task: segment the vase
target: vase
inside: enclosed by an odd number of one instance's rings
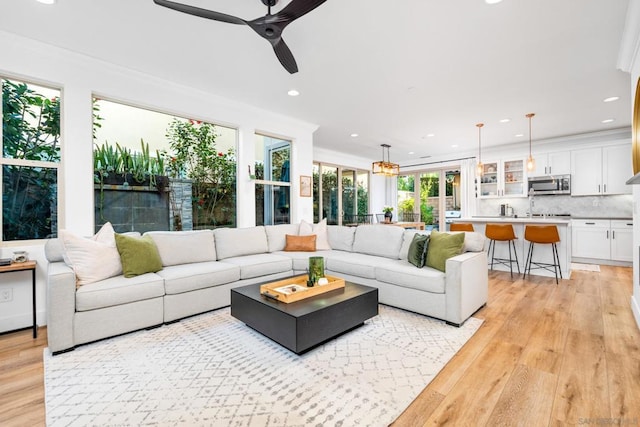
[[[392,221],[392,212],[384,212],[385,222],[387,222],[388,223]]]
[[[324,277],[324,257],[309,257],[309,282],[314,285],[320,278]]]

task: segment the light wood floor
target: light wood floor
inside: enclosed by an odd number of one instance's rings
[[[558,287],[553,279],[534,277],[525,281],[519,278],[512,281],[508,273],[490,272],[489,304],[474,316],[485,320],[480,329],[403,414],[393,426],[451,425],[456,426],[510,425],[533,426],[593,425],[640,425],[640,334],[630,309],[632,282],[630,268],[601,266],[601,273],[575,271],[570,280],[563,280]],[[45,425],[42,351],[46,344],[46,328],[40,328],[38,339],[32,340],[30,330],[0,336],[0,426],[30,426]]]

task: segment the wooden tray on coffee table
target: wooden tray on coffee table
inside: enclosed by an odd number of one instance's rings
[[[324,285],[316,285],[312,287],[307,287],[308,275],[301,275],[278,281],[261,285],[260,288],[260,293],[269,298],[287,303],[290,303],[314,296],[337,289],[345,287],[345,280],[341,278],[330,276],[325,276],[328,280],[328,284]]]

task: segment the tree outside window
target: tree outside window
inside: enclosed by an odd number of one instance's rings
[[[2,157],[0,161],[2,165],[2,241],[9,241],[50,238],[57,236],[57,172],[60,159],[60,91],[24,82],[6,79],[2,79]]]

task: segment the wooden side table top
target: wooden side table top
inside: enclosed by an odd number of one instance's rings
[[[13,262],[9,265],[0,266],[0,273],[10,272],[15,271],[19,271],[32,270],[36,268],[37,262],[30,259],[29,261],[17,263]]]

